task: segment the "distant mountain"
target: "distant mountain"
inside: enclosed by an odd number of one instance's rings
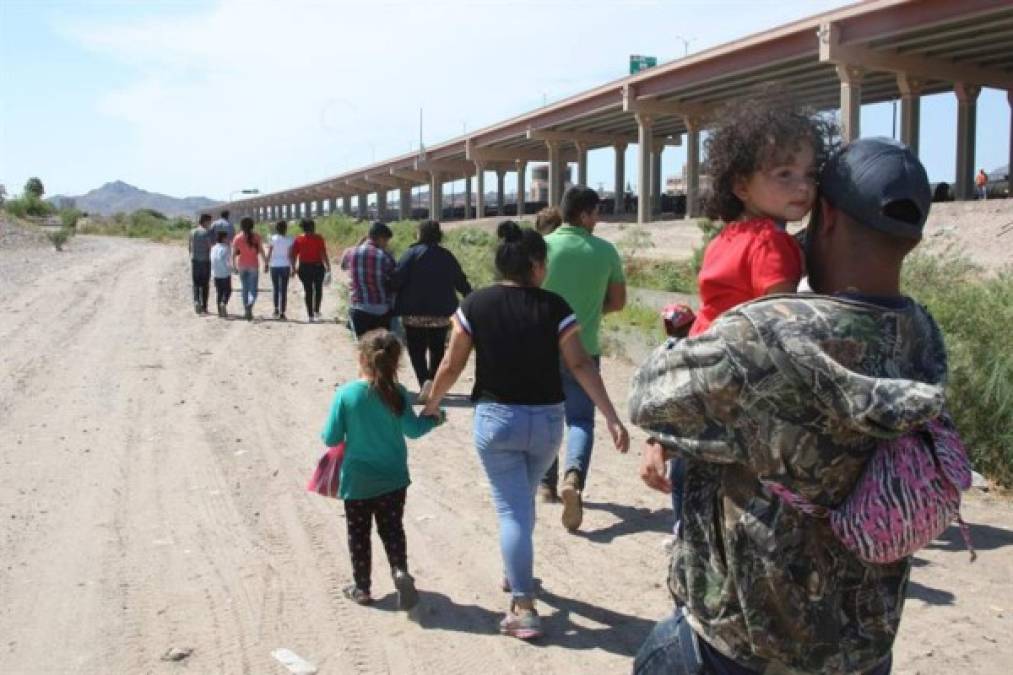
[[[212,207],[220,202],[203,197],[193,197],[177,198],[140,189],[118,180],[106,184],[81,196],[67,196],[59,195],[51,197],[47,200],[57,205],[72,200],[75,206],[82,211],[105,215],[110,215],[120,212],[128,213],[140,209],[153,209],[169,216],[184,216],[193,217],[196,211]]]

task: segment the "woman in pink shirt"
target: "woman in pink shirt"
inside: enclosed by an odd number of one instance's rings
[[[242,219],[240,224],[241,232],[237,234],[233,242],[233,266],[240,278],[241,286],[241,296],[244,308],[244,319],[252,320],[252,309],[256,300],[259,271],[258,255],[264,265],[268,264],[267,259],[262,243],[261,237],[253,231],[254,225],[252,218],[247,217]]]

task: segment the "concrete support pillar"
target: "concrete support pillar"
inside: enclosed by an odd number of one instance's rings
[[[368,193],[364,192],[359,192],[357,198],[357,203],[358,209],[357,216],[361,219],[368,219]]]
[[[652,214],[660,214],[662,210],[661,205],[662,183],[662,155],[664,148],[664,144],[657,144],[652,150],[651,173],[651,198]]]
[[[470,176],[466,176],[465,179],[464,208],[464,219],[467,220],[472,218],[472,182]]]
[[[562,191],[564,181],[562,175],[564,163],[561,161],[560,142],[556,141],[546,141],[546,145],[548,150],[548,160],[549,206],[559,206],[561,201]]]
[[[577,152],[578,173],[577,178],[577,184],[587,186],[587,162],[588,148],[586,143],[577,142],[575,145]]]
[[[650,221],[651,191],[651,164],[653,133],[653,118],[638,112],[636,118],[638,126],[638,203],[637,222],[642,224]]]
[[[334,196],[328,200],[328,215],[332,215],[336,212],[337,208],[337,200]]]
[[[700,216],[699,184],[700,164],[700,130],[703,122],[697,117],[686,117],[685,122],[687,128],[686,141],[687,162],[686,175],[686,217],[693,218]]]
[[[526,189],[525,184],[527,165],[526,161],[522,160],[515,160],[515,164],[517,175],[516,203],[517,205],[516,216],[518,220],[525,215],[526,197]]]
[[[958,102],[957,135],[955,184],[955,196],[957,200],[968,200],[974,198],[975,152],[976,128],[976,103],[980,90],[980,86],[962,83],[956,83],[954,89]]]
[[[1013,90],[1007,90],[1007,96],[1008,104],[1011,110],[1010,125],[1009,148],[1009,152],[1007,168],[1007,195],[1013,195]]]
[[[505,198],[505,178],[506,170],[501,168],[496,169],[497,183],[497,216],[504,216]]]
[[[346,194],[342,199],[342,209],[345,216],[351,216],[352,212],[351,196]]]
[[[398,214],[400,220],[406,220],[410,219],[412,214],[411,205],[411,187],[401,187],[399,190],[399,209]]]
[[[621,215],[625,213],[625,156],[627,148],[627,144],[623,143],[614,144],[615,158],[614,181],[614,215]]]
[[[387,217],[386,213],[387,209],[387,189],[379,189],[376,194],[377,213],[378,213],[377,219],[386,222]]]
[[[480,219],[485,217],[485,191],[484,174],[485,168],[483,162],[475,161],[476,171],[476,213],[475,217]]]
[[[841,139],[845,143],[855,140],[860,137],[860,116],[862,85],[862,80],[865,72],[863,67],[839,63],[836,67],[841,84],[840,101]]]
[[[430,219],[438,221],[442,219],[443,200],[442,195],[442,175],[438,172],[430,172]]]
[[[901,109],[900,140],[906,145],[918,156],[919,153],[920,119],[920,97],[924,84],[921,80],[905,75],[897,75],[897,82],[901,94]]]

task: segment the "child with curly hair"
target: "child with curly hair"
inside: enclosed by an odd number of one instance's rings
[[[816,197],[816,174],[829,152],[834,132],[832,123],[815,114],[799,110],[777,92],[767,91],[753,99],[728,106],[720,116],[705,143],[711,187],[705,206],[707,217],[725,222],[723,229],[707,246],[698,278],[700,306],[689,336],[703,333],[719,315],[740,304],[765,295],[795,291],[804,272],[802,252],[798,244],[785,230],[786,222],[800,220],[810,212]]]
[[[705,142],[711,189],[705,204],[706,216],[726,224],[706,248],[698,278],[700,305],[688,336],[701,335],[721,314],[745,302],[776,293],[794,293],[804,273],[802,248],[786,230],[787,221],[799,221],[811,211],[816,198],[816,176],[830,151],[835,131],[833,124],[815,114],[796,108],[776,86],[757,93],[757,97],[731,104],[723,110]],[[676,536],[680,530],[685,459],[672,459],[669,469]]]

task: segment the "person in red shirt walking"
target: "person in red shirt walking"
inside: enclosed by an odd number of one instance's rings
[[[324,238],[315,232],[315,222],[309,218],[304,218],[299,222],[303,233],[294,240],[289,253],[291,264],[304,286],[304,297],[309,323],[319,319],[322,298],[323,282],[326,274],[330,273],[330,262],[328,257]]]

